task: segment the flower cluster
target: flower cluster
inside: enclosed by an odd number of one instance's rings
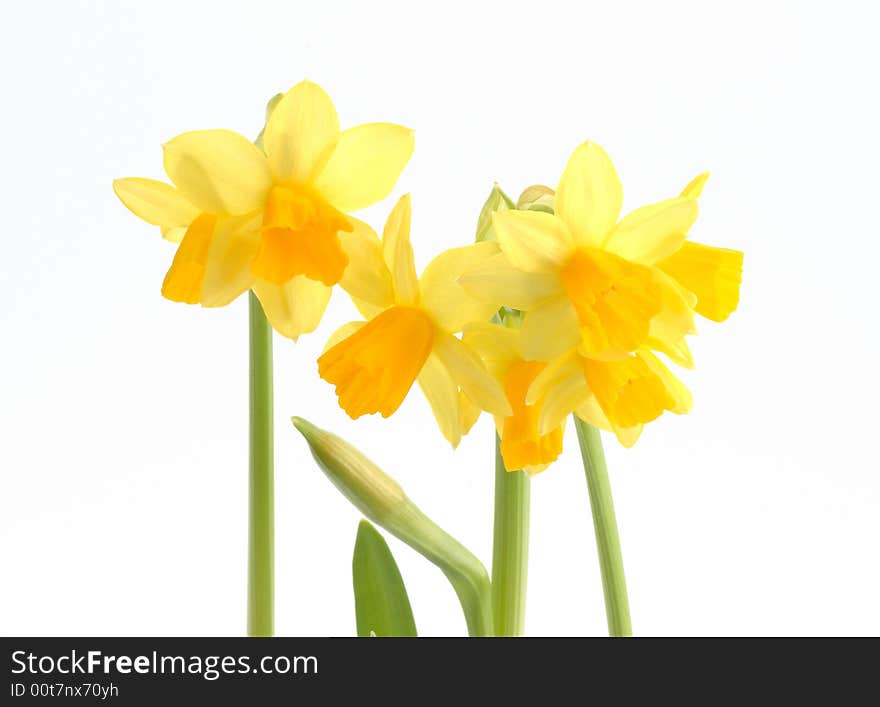
[[[389,196],[413,150],[413,131],[384,122],[341,130],[333,103],[318,85],[302,81],[275,103],[258,144],[227,130],[185,132],[164,145],[164,167],[172,184],[139,178],[117,179],[114,190],[128,208],[179,245],[161,291],[168,300],[221,307],[252,288],[274,328],[292,340],[318,326],[334,284],[347,291],[364,320],[344,324],[333,334],[318,361],[318,374],[335,388],[341,407],[353,418],[372,413],[392,416],[417,381],[445,438],[455,447],[484,410],[495,417],[506,468],[539,472],[560,455],[565,417],[573,413],[591,424],[613,432],[624,446],[634,445],[644,425],[667,411],[685,414],[692,405],[690,393],[656,354],[684,367],[694,366],[686,338],[695,332],[694,315],[722,322],[738,305],[743,253],[688,241],[707,174],[694,179],[679,196],[637,209],[621,219],[622,187],[611,160],[595,142],[583,143],[572,155],[555,190],[540,186],[528,188],[516,205],[502,196],[486,206],[476,243],[443,251],[417,276],[410,237],[411,205],[407,194],[391,210],[381,236],[350,214]]]

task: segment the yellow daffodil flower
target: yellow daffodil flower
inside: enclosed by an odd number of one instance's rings
[[[499,306],[471,297],[457,282],[462,273],[498,251],[495,243],[481,243],[445,251],[433,260],[417,278],[410,238],[411,205],[408,194],[397,203],[386,223],[381,241],[368,225],[353,219],[354,232],[342,234],[343,248],[351,254],[351,262],[339,284],[349,293],[365,320],[346,324],[332,335],[318,363],[320,377],[334,385],[341,407],[353,418],[377,412],[386,418],[395,412],[417,380],[430,405],[443,435],[454,447],[476,418],[469,400],[481,409],[500,415],[509,415],[511,410],[500,384],[487,372],[475,351],[454,335],[470,322],[489,319]]]
[[[543,396],[526,405],[526,397],[534,381],[547,366],[545,362],[526,360],[521,351],[520,330],[486,322],[476,322],[465,327],[462,340],[479,354],[487,369],[502,385],[511,408],[511,415],[494,415],[496,429],[500,439],[500,449],[507,471],[523,470],[532,475],[542,471],[559,456],[562,450],[564,427],[564,417],[554,426],[542,432],[539,427],[546,406],[556,409],[562,401]],[[566,399],[568,390],[556,386],[552,391],[554,395]]]
[[[238,133],[226,130],[202,130],[181,134],[164,145],[164,168],[174,187],[156,180],[133,178],[116,180],[113,187],[123,203],[139,217],[162,228],[164,236],[180,244],[161,291],[171,300],[213,307],[224,306],[252,287],[275,330],[293,339],[317,327],[329,299],[331,287],[342,279],[350,258],[341,245],[340,234],[354,231],[353,221],[346,215],[375,203],[389,194],[413,151],[413,133],[409,129],[389,123],[364,124],[341,131],[336,110],[326,93],[314,83],[302,81],[287,92],[272,111],[262,136],[263,151]]]

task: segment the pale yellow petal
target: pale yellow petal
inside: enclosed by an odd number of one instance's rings
[[[269,165],[276,180],[281,181],[310,182],[324,167],[339,139],[339,121],[335,107],[326,92],[319,86],[309,81],[302,81],[289,90],[271,112],[263,137],[264,145]]]
[[[660,289],[662,307],[659,313],[650,321],[648,344],[668,355],[677,363],[687,368],[693,367],[693,361],[684,336],[695,333],[693,308],[696,303],[696,297],[681,286],[678,282],[658,268],[652,268],[653,279]]]
[[[370,320],[382,312],[385,308],[373,304],[355,297],[351,297],[352,302],[357,310],[366,320]]]
[[[501,305],[475,297],[458,282],[462,275],[498,252],[498,245],[489,241],[447,250],[433,259],[425,269],[419,281],[422,308],[430,314],[438,326],[448,332],[458,332],[469,322],[488,321]]]
[[[570,257],[574,249],[574,243],[569,229],[561,219],[551,214],[533,211],[518,211],[510,210],[493,213],[493,227],[502,250],[514,267],[529,272],[551,272],[558,271]]]
[[[186,227],[177,227],[167,228],[161,227],[160,230],[163,238],[173,243],[180,243],[186,232]]]
[[[335,345],[361,329],[367,322],[363,321],[351,321],[337,328],[330,336],[322,349],[322,354]]]
[[[459,400],[459,390],[449,371],[436,354],[431,354],[426,361],[417,379],[420,387],[430,405],[441,432],[453,447],[457,447],[461,439]]]
[[[254,284],[253,288],[262,305],[266,315],[275,330],[281,334],[296,341],[300,335],[313,331],[319,324],[330,298],[332,289],[320,282],[301,276],[296,276],[284,285],[276,285],[263,280],[257,280]]]
[[[165,230],[182,228],[176,243],[182,238],[186,228],[201,212],[173,186],[156,180],[133,177],[113,180],[113,189],[117,196],[130,211],[148,223],[161,227]]]
[[[683,190],[680,195],[680,197],[698,199],[701,195],[704,187],[710,175],[709,171],[699,175],[690,182],[688,184]]]
[[[383,309],[393,304],[394,293],[391,275],[383,258],[381,241],[369,225],[352,217],[348,217],[355,229],[351,232],[337,232],[342,248],[349,260],[339,285],[353,297]]]
[[[463,392],[459,391],[459,427],[462,435],[468,434],[483,412],[480,407],[471,401]]]
[[[490,375],[475,352],[456,337],[441,331],[435,331],[434,352],[447,368],[455,381],[473,402],[491,414],[510,415],[512,411],[500,383]]]
[[[338,142],[327,163],[315,179],[315,186],[334,207],[344,212],[355,211],[376,203],[390,194],[413,151],[414,135],[412,130],[398,125],[387,123],[372,123],[354,127],[340,133]]]
[[[579,373],[583,378],[583,371],[579,357],[575,351],[570,351],[549,362],[535,378],[530,386],[525,399],[526,405],[533,405],[546,395],[552,388],[560,384],[560,381],[568,380]]]
[[[621,183],[611,160],[602,148],[594,142],[586,142],[579,146],[571,156],[560,180],[555,197],[555,212],[569,227],[577,243],[583,247],[600,247],[616,223],[622,206],[623,194]]]
[[[499,380],[503,379],[507,370],[514,362],[522,357],[519,344],[519,330],[488,322],[475,322],[466,326],[462,333],[462,341],[480,357],[489,372]]]
[[[572,413],[584,403],[591,395],[582,370],[565,369],[568,374],[565,378],[559,377],[554,385],[550,387],[544,397],[539,420],[539,434],[547,434],[564,423],[566,417]]]
[[[389,215],[384,228],[382,240],[383,257],[392,277],[396,303],[405,305],[417,303],[419,298],[419,285],[414,262],[414,255],[410,239],[411,217],[411,197],[407,194],[401,197]]]
[[[651,264],[672,254],[680,248],[697,217],[699,210],[697,200],[688,198],[676,198],[639,208],[627,215],[610,234],[605,244],[605,249],[628,260],[644,264]]]
[[[217,224],[214,237],[208,255],[208,261],[203,286],[201,304],[207,307],[225,306],[252,287],[255,279],[251,272],[251,265],[260,246],[260,217],[238,218],[220,219]]]
[[[527,359],[534,360],[550,361],[578,346],[580,339],[580,326],[576,311],[570,300],[564,297],[559,297],[543,304],[525,314],[521,330],[521,343],[523,354]]]
[[[532,309],[549,300],[562,294],[562,286],[558,272],[527,272],[514,267],[502,252],[488,258],[480,264],[464,273],[458,280],[462,287],[474,296],[484,301],[524,311]]]
[[[250,140],[234,132],[226,130],[202,130],[181,134],[163,146],[165,171],[184,196],[205,212],[216,214],[244,214],[261,208],[267,193],[272,184],[272,178],[265,156]]]

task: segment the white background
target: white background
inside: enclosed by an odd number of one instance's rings
[[[637,635],[879,634],[880,628],[878,413],[877,259],[878,137],[876,10],[872,3],[744,2],[510,2],[424,3],[402,2],[65,2],[16,3],[0,27],[3,100],[0,421],[0,632],[7,634],[153,635],[242,634],[245,626],[247,416],[246,301],[216,311],[171,304],[158,293],[174,249],[115,200],[110,181],[123,175],[162,178],[160,143],[187,129],[227,127],[253,137],[260,130],[265,100],[306,76],[324,86],[337,104],[343,127],[377,119],[415,127],[417,149],[392,198],[413,192],[415,249],[420,268],[439,250],[471,241],[478,211],[494,180],[514,195],[531,182],[555,183],[573,147],[590,137],[608,149],[624,182],[626,209],[674,195],[698,172],[712,169],[694,239],[747,252],[741,306],[723,326],[704,322],[693,345],[699,368],[682,374],[697,398],[693,414],[653,422],[633,451],[606,440]],[[351,440],[400,481],[413,500],[488,563],[491,558],[493,429],[485,417],[454,453],[442,439],[417,389],[392,419],[347,419],[314,362],[328,334],[355,311],[338,291],[319,330],[296,344],[276,336],[277,462],[277,632],[281,635],[352,635],[355,627],[349,565],[358,515],[321,475],[287,417],[299,414]],[[571,427],[562,460],[534,481],[528,632],[534,635],[602,635],[605,619],[583,472]],[[454,594],[436,568],[392,538],[422,635],[463,635],[465,628]],[[394,202],[390,198],[362,215],[378,227]]]

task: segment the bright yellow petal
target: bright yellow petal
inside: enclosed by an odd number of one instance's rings
[[[457,447],[461,439],[461,414],[459,409],[460,397],[458,388],[450,373],[438,356],[431,354],[427,359],[417,379],[420,387],[430,405],[441,432],[453,447]]]
[[[580,344],[580,326],[576,310],[569,299],[565,297],[559,297],[545,303],[526,313],[521,327],[521,343],[523,354],[527,359],[550,361]]]
[[[383,257],[391,275],[395,293],[395,301],[399,304],[409,305],[417,303],[419,298],[419,286],[414,261],[414,255],[410,239],[411,217],[411,197],[407,194],[401,197],[389,215],[384,228],[382,240]]]
[[[590,396],[590,392],[585,380],[582,369],[576,372],[566,368],[568,374],[566,378],[559,377],[556,382],[542,399],[543,403],[539,423],[539,430],[541,434],[546,434],[564,424],[565,418],[582,405]]]
[[[210,307],[224,306],[252,287],[255,279],[251,272],[251,264],[260,246],[260,217],[220,219],[217,225],[214,238],[209,251],[201,302],[203,306]]]
[[[160,230],[164,239],[174,243],[180,243],[184,236],[186,231],[186,227],[174,227],[170,228],[160,227]]]
[[[738,307],[742,273],[743,253],[739,251],[712,247],[690,241],[686,241],[678,251],[669,257],[657,263],[659,267],[697,297],[696,312],[711,320],[719,322],[723,321]]]
[[[275,107],[267,123],[263,138],[268,162],[276,181],[309,182],[319,173],[329,158],[339,139],[339,122],[336,110],[331,100],[321,87],[309,81],[302,81],[290,89]]]
[[[520,331],[515,329],[488,322],[474,322],[465,327],[462,334],[462,341],[478,355],[490,373],[498,379],[503,378],[508,368],[518,359],[522,358],[519,343]]]
[[[526,404],[533,405],[540,399],[546,396],[551,389],[559,385],[563,381],[567,380],[580,373],[582,378],[583,371],[579,356],[573,350],[549,362],[534,380],[525,398]]]
[[[627,428],[623,428],[612,424],[605,415],[594,396],[590,396],[590,398],[575,411],[576,416],[599,429],[614,432],[618,440],[624,447],[629,448],[635,444],[642,432],[644,425],[640,424]]]
[[[623,193],[621,184],[612,162],[603,149],[594,142],[586,142],[579,146],[571,156],[560,180],[555,197],[555,212],[568,226],[580,247],[600,247],[617,222],[622,205]]]
[[[205,212],[216,214],[244,214],[260,208],[273,181],[265,156],[255,145],[246,138],[234,132],[226,130],[201,130],[181,134],[163,146],[165,171],[184,196]]]
[[[497,236],[499,245],[513,267],[528,272],[553,272],[559,270],[573,253],[574,245],[571,234],[565,223],[554,215],[542,212],[509,210],[493,213],[493,227]]]
[[[315,186],[333,206],[344,212],[357,211],[381,200],[390,194],[413,151],[414,135],[412,130],[398,125],[387,123],[372,123],[354,127],[342,132],[329,160],[314,181]]]
[[[530,273],[513,267],[508,259],[503,253],[498,253],[464,273],[458,280],[462,287],[474,296],[484,301],[525,311],[532,309],[562,293],[562,287],[558,274],[553,272]]]
[[[313,331],[319,324],[330,298],[332,289],[317,281],[298,275],[284,285],[276,285],[263,280],[256,280],[253,287],[273,328],[281,334],[296,341],[300,335]]]
[[[172,301],[191,304],[200,302],[210,246],[215,233],[216,219],[213,215],[202,214],[191,223],[175,254],[172,264],[167,273],[162,286],[162,295]]]
[[[463,392],[459,391],[459,427],[462,435],[468,434],[482,413],[481,408],[471,401]]]
[[[146,222],[164,229],[185,228],[200,214],[199,209],[188,200],[174,187],[166,183],[150,179],[133,177],[113,180],[113,189],[117,196],[130,211]]]
[[[349,261],[339,285],[354,298],[374,305],[379,308],[384,309],[393,303],[394,293],[391,275],[383,259],[381,242],[375,232],[368,224],[350,217],[354,229],[352,233],[338,232],[342,248],[348,257]]]
[[[639,208],[627,215],[610,234],[605,244],[605,249],[631,261],[646,264],[651,264],[670,255],[680,248],[698,215],[699,209],[696,199],[676,198]]]
[[[462,274],[474,268],[491,256],[498,253],[498,245],[489,241],[466,246],[447,250],[433,259],[425,269],[419,281],[419,287],[421,294],[421,306],[429,313],[440,328],[451,333],[458,332],[468,323],[489,320],[502,303],[483,300],[475,297],[458,282]]]
[[[491,414],[510,415],[511,409],[501,386],[488,372],[475,352],[460,340],[448,333],[437,331],[435,335],[434,352],[447,368],[455,381],[473,402]]]
[[[353,321],[342,325],[331,334],[324,346],[322,353],[327,351],[338,343],[360,330],[368,322],[362,321]]]
[[[693,405],[692,395],[688,389],[657,357],[647,350],[640,350],[637,355],[646,363],[648,367],[662,382],[674,402],[672,406],[668,408],[671,412],[678,414],[684,414],[689,412]]]
[[[683,190],[680,195],[680,197],[698,199],[701,195],[704,187],[710,175],[710,172],[705,172],[693,179]]]

